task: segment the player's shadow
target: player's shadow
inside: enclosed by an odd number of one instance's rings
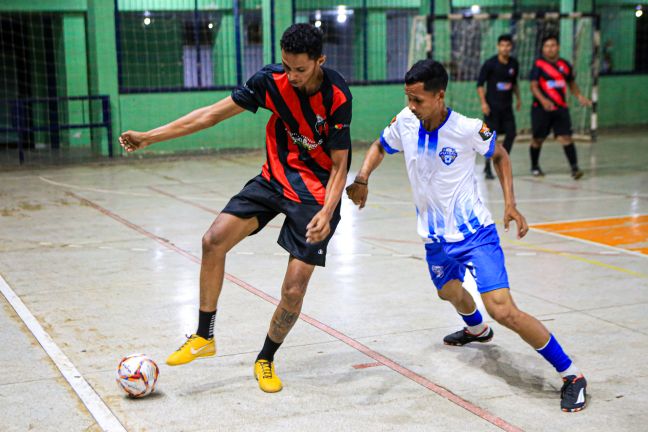
[[[535,373],[531,365],[538,361],[536,356],[517,354],[513,355],[508,351],[494,344],[482,345],[473,344],[461,347],[465,354],[456,358],[474,368],[480,368],[487,373],[502,379],[510,386],[530,391],[544,398],[556,398],[556,393],[561,389],[552,382],[546,381],[545,376]],[[558,377],[555,382],[560,382]]]

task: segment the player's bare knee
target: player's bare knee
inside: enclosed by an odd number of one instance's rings
[[[456,284],[452,282],[448,282],[441,290],[436,291],[438,295],[442,300],[450,302],[454,304],[461,301],[463,294],[463,288],[460,284]]]
[[[282,290],[282,300],[290,306],[292,307],[296,307],[301,304],[305,295],[306,291],[306,286],[303,284],[297,282],[285,285]]]
[[[211,228],[203,235],[202,242],[202,248],[203,254],[224,254],[227,252],[225,246],[224,239],[219,230],[211,229]]]

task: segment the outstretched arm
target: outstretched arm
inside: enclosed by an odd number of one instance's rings
[[[357,175],[353,184],[352,184],[346,189],[348,197],[361,209],[365,206],[368,194],[368,180],[371,174],[380,164],[384,158],[385,151],[379,140],[376,140],[370,147],[366,155],[361,168]]]
[[[505,204],[504,219],[504,227],[507,232],[509,229],[509,225],[512,220],[516,221],[518,238],[524,237],[528,231],[528,226],[524,217],[516,208],[513,186],[511,163],[508,154],[501,144],[496,144],[492,158],[503,192]]]
[[[244,109],[235,103],[230,96],[212,105],[197,109],[182,117],[165,125],[146,132],[126,131],[119,137],[119,141],[122,147],[128,152],[132,152],[158,142],[164,141],[191,134],[196,132],[213,126],[226,119],[234,116],[244,111]]]

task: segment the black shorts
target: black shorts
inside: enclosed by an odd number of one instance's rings
[[[331,233],[326,239],[318,243],[311,244],[306,242],[306,228],[312,219],[323,207],[318,204],[306,204],[295,202],[286,198],[272,187],[269,182],[261,176],[257,176],[248,182],[240,192],[231,199],[221,212],[244,218],[257,218],[260,227],[250,235],[258,233],[274,218],[280,213],[284,214],[286,218],[281,230],[277,243],[294,257],[309,264],[320,266],[324,266],[326,257],[328,243],[333,235],[340,220],[340,205],[339,203],[330,222]]]
[[[572,135],[572,128],[569,110],[561,107],[553,111],[547,111],[535,101],[531,110],[532,133],[534,138],[545,139],[549,134],[553,128],[554,136]]]
[[[508,106],[508,107],[499,108],[496,106],[491,106],[491,113],[483,119],[490,129],[496,131],[497,135],[516,135],[516,125],[515,118],[512,107]]]

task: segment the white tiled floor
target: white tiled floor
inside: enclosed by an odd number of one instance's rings
[[[648,399],[648,331],[643,325],[648,314],[648,258],[533,231],[522,241],[499,228],[514,296],[519,306],[540,319],[553,331],[588,377],[591,399],[585,412],[569,415],[559,411],[559,378],[546,362],[512,333],[494,323],[496,337],[490,344],[457,348],[443,346],[442,337],[462,325],[450,305],[438,300],[426,270],[423,249],[415,234],[415,217],[401,157],[388,157],[372,179],[369,205],[361,213],[344,198],[343,220],[331,245],[327,268],[316,270],[302,312],[332,329],[328,332],[301,320],[277,355],[277,369],[286,386],[280,394],[262,394],[251,374],[252,363],[264,337],[274,305],[234,283],[226,280],[217,320],[218,357],[171,369],[163,360],[196,328],[199,265],[169,243],[199,258],[201,237],[220,208],[261,168],[262,153],[251,155],[196,157],[173,161],[153,160],[0,173],[0,273],[128,430],[316,431],[347,430],[441,431],[501,429],[482,418],[490,412],[504,429],[508,423],[526,431],[584,430],[645,431]],[[541,161],[548,177],[539,180],[528,176],[527,145],[520,143],[512,150],[519,208],[531,223],[648,213],[648,142],[642,134],[607,135],[594,145],[578,145],[586,177],[577,183],[569,178],[561,148],[548,142]],[[0,380],[0,430],[100,430],[97,424],[4,298],[0,297],[0,363],[4,372]],[[227,273],[276,299],[287,258],[276,242],[279,221],[236,247],[228,257]],[[151,398],[135,401],[125,398],[114,382],[114,370],[122,355],[144,351],[158,361],[161,371],[158,390]],[[498,182],[481,184],[496,221],[501,219],[502,201]],[[384,365],[357,369],[353,365],[375,362],[360,345],[402,366],[401,374]],[[476,407],[475,414],[430,390],[437,384]],[[365,151],[355,150],[353,168],[357,169]],[[83,198],[112,213],[113,218],[78,198]],[[331,334],[336,331],[350,339],[350,346]]]

